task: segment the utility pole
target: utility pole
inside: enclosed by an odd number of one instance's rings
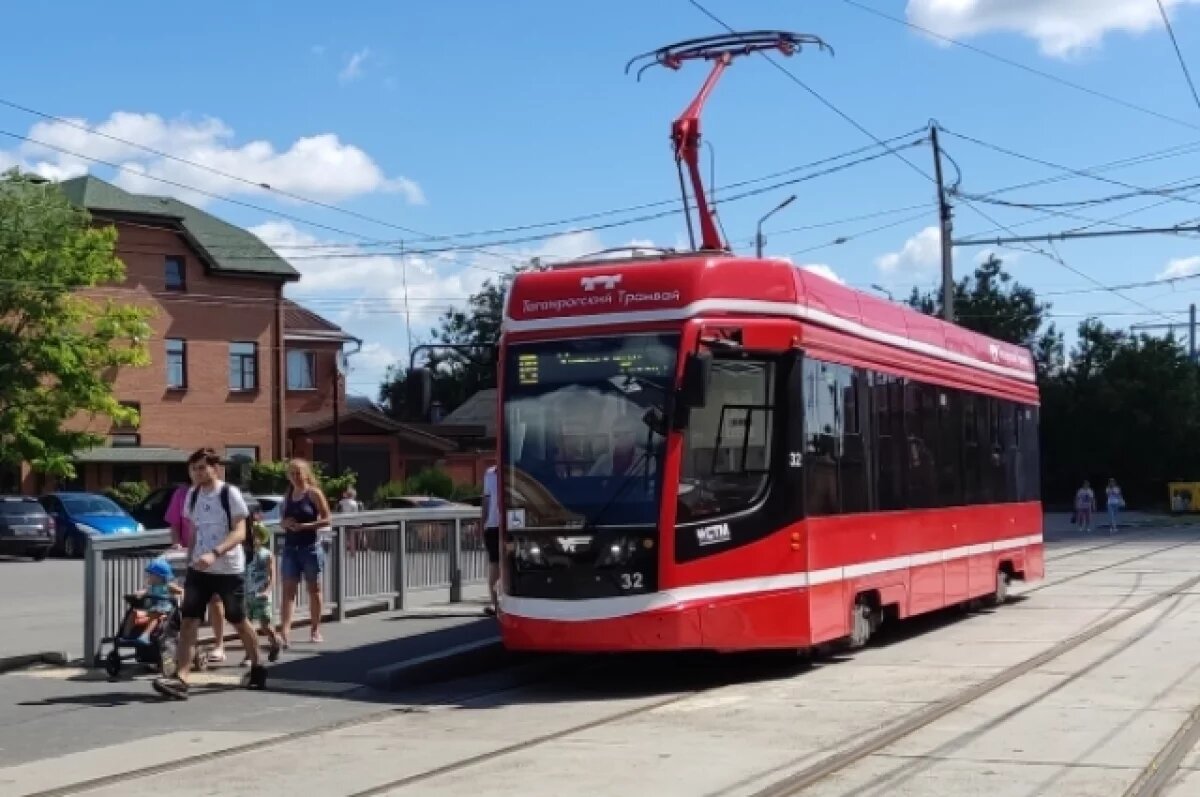
[[[340,349],[335,356],[335,366],[333,374],[333,402],[332,407],[333,429],[333,477],[341,476],[340,422],[340,400],[342,369],[341,362],[342,354]]]
[[[932,146],[938,195],[942,261],[943,295],[943,316],[946,321],[953,322],[954,318],[953,300],[954,284],[952,256],[952,228],[951,209],[947,201],[943,178],[941,153],[938,136],[938,127],[935,121],[930,126]]]
[[[1197,341],[1196,337],[1197,329],[1197,308],[1195,302],[1189,305],[1189,360],[1194,363],[1196,362],[1196,355]]]

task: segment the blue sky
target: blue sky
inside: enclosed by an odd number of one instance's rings
[[[138,1],[102,8],[91,3],[23,4],[6,10],[10,29],[25,31],[0,50],[0,70],[10,77],[0,97],[230,174],[422,233],[441,235],[537,223],[676,197],[675,175],[667,138],[671,121],[704,79],[703,65],[648,72],[640,84],[622,71],[627,58],[666,43],[721,31],[687,0],[578,2],[455,0],[342,5],[211,2],[196,10]],[[779,28],[821,35],[837,55],[807,51],[781,63],[839,109],[881,139],[917,130],[934,117],[948,130],[1039,159],[1081,169],[1200,141],[1200,117],[1152,0],[856,0],[1015,61],[1180,120],[1171,122],[1063,86],[866,13],[840,0],[703,0],[706,7],[737,29]],[[521,258],[567,256],[638,241],[677,246],[686,239],[681,215],[588,233],[571,224],[470,239],[490,249],[401,255],[448,244],[277,194],[2,106],[0,130],[53,143],[77,156],[0,137],[0,167],[16,162],[57,177],[89,170],[139,192],[172,193],[259,233],[306,274],[291,294],[367,341],[350,377],[351,391],[373,395],[387,364],[404,355],[408,328],[422,339],[445,309]],[[768,253],[827,267],[852,286],[882,285],[900,295],[938,281],[933,185],[900,160],[888,155],[844,171],[721,206],[721,219],[737,250],[749,252],[756,219],[794,191],[798,200],[768,223]],[[759,58],[739,60],[713,95],[704,118],[704,136],[715,148],[717,184],[754,178],[873,144],[871,139]],[[1018,279],[1053,295],[1055,321],[1071,329],[1088,313],[1119,326],[1174,318],[1200,295],[1200,281],[1169,283],[1113,293],[1037,253],[1000,251]],[[1058,244],[1058,252],[1070,266],[1109,286],[1200,271],[1200,246],[1192,237],[1148,235]],[[962,190],[977,194],[1062,173],[949,135],[942,142],[962,171]],[[1141,189],[1191,179],[1200,170],[1197,150],[1104,174]],[[1075,178],[999,195],[1022,204],[1100,199],[1130,190],[1111,183]],[[1200,78],[1200,0],[1167,0],[1185,58]],[[1053,231],[1088,223],[1024,209],[977,204],[987,214],[1024,232]],[[1123,224],[1156,226],[1200,219],[1200,189],[1191,201],[1173,201],[1120,219]],[[1143,208],[1162,198],[1145,197],[1061,210],[1098,220]],[[956,209],[956,235],[983,233],[992,225],[961,202]],[[919,169],[931,172],[930,148],[925,144],[903,153]],[[266,208],[254,210],[157,181],[155,177]],[[956,273],[966,273],[983,249],[958,249]],[[535,233],[554,237],[506,245],[502,240]],[[126,167],[118,172],[79,156],[108,160]],[[879,217],[794,230],[884,211]],[[409,324],[402,297],[407,268]]]

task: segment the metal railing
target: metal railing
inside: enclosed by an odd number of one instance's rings
[[[323,620],[344,620],[349,613],[406,609],[414,593],[447,591],[450,603],[462,601],[464,585],[486,583],[487,561],[479,510],[417,509],[388,510],[334,514],[330,528],[320,534],[327,558],[322,578]],[[85,557],[83,651],[85,664],[98,667],[101,647],[113,640],[127,606],[123,597],[144,587],[144,567],[154,558],[165,554],[180,577],[186,572],[186,551],[171,548],[171,533],[165,529],[132,534],[89,537]],[[276,562],[273,603],[277,617],[282,605],[282,588],[278,564],[284,535],[277,525],[269,525]],[[307,616],[309,601],[305,584],[300,585],[295,617]]]

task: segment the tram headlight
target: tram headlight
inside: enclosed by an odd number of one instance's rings
[[[527,538],[523,538],[515,540],[515,557],[521,564],[540,565],[545,564],[545,560],[540,545],[534,540]]]
[[[639,537],[623,536],[610,539],[601,545],[597,563],[602,566],[609,565],[618,565],[629,561],[632,556],[638,551],[641,541]]]

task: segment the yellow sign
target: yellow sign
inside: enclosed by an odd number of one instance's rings
[[[1168,482],[1169,504],[1172,512],[1200,512],[1200,482]]]

